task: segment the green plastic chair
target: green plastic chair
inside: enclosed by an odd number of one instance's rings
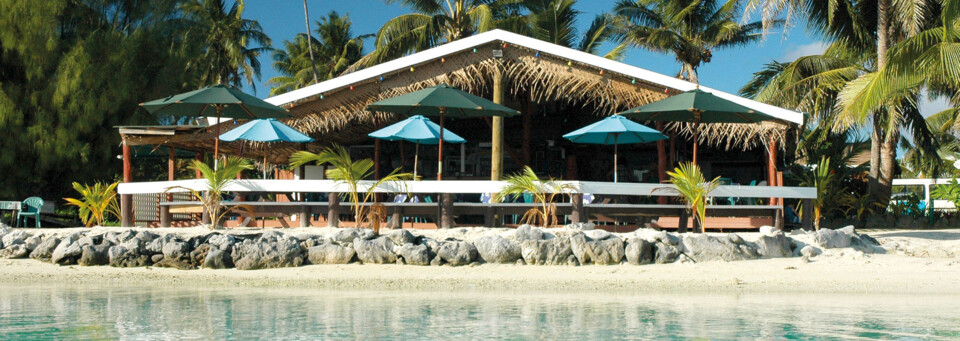
[[[20,210],[17,215],[17,225],[19,228],[22,218],[22,223],[25,228],[26,226],[27,218],[32,216],[35,220],[35,228],[41,228],[40,217],[40,212],[41,208],[44,204],[43,198],[35,197],[29,197],[22,202],[22,206]]]

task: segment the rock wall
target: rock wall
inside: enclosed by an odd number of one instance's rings
[[[526,225],[513,229],[452,229],[445,237],[435,233],[434,238],[414,230],[394,230],[378,236],[366,229],[323,229],[321,233],[307,234],[295,228],[287,232],[271,231],[250,234],[214,232],[190,236],[173,232],[160,235],[147,229],[113,229],[85,230],[68,234],[48,232],[36,233],[22,229],[0,229],[0,258],[27,258],[63,265],[130,267],[153,266],[183,269],[209,268],[216,269],[234,268],[246,270],[301,266],[307,264],[345,264],[353,262],[378,264],[443,265],[459,266],[486,263],[544,265],[637,265],[682,262],[736,261],[764,258],[791,257],[816,257],[828,248],[852,248],[869,254],[886,252],[873,238],[856,232],[852,226],[834,230],[825,229],[815,232],[794,231],[790,236],[769,227],[761,228],[759,238],[750,242],[735,234],[679,234],[647,229],[621,234],[592,229],[592,224],[577,224],[554,229],[543,229]]]

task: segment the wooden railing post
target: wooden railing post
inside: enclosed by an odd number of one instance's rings
[[[813,211],[814,199],[802,199],[801,202],[802,209],[801,218],[801,228],[805,230],[810,230],[814,228],[814,222]]]
[[[168,158],[167,167],[168,173],[167,180],[172,182],[175,178],[175,173],[176,151],[174,148],[168,146]],[[160,213],[160,227],[170,227],[172,222],[172,215],[170,212],[170,207],[161,205],[159,209]],[[166,202],[171,202],[173,198],[173,195],[168,193],[161,198],[165,198]],[[164,200],[158,200],[158,202],[162,202]]]
[[[687,209],[683,209],[682,208],[679,216],[678,229],[678,233],[686,233],[687,231],[688,218],[688,213]]]
[[[583,195],[582,193],[572,193],[571,196],[571,208],[570,221],[575,224],[581,222],[584,216]]]
[[[453,195],[448,193],[443,193],[440,197],[440,206],[441,210],[440,217],[440,228],[453,228],[455,225],[454,219],[453,204]]]
[[[130,194],[123,194],[121,197],[121,225],[125,227],[131,227],[134,225],[133,218],[134,220],[133,207],[133,196]],[[125,183],[129,183],[133,181],[132,176],[132,154],[130,145],[124,142],[122,146],[123,168],[123,180]]]
[[[328,227],[339,227],[339,218],[340,212],[339,197],[339,193],[330,193],[328,201]]]

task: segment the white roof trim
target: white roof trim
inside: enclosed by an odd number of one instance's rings
[[[546,53],[614,72],[679,91],[693,90],[697,86],[690,82],[591,54],[502,30],[497,29],[454,41],[449,43],[325,81],[306,87],[268,98],[265,101],[275,105],[283,105],[381,76],[417,65],[494,41],[501,41]],[[770,105],[700,85],[700,89],[712,93],[717,96],[788,122],[803,124],[803,113]]]

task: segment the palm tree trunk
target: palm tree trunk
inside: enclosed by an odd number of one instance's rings
[[[879,203],[885,207],[888,205],[892,189],[892,182],[896,166],[897,147],[896,142],[900,135],[898,131],[890,131],[885,138],[881,150],[881,162],[880,175],[878,179],[878,186],[876,194]]]
[[[312,47],[312,38],[310,26],[309,21],[308,9],[306,0],[303,0],[304,10],[305,15],[306,33],[306,37],[308,44],[308,49],[312,67],[313,79],[314,84],[318,83],[318,74],[316,64]]]
[[[870,165],[868,176],[868,192],[875,198],[879,198],[878,193],[879,191],[878,184],[881,154],[881,147],[882,143],[880,131],[880,125],[877,120],[879,118],[876,114],[874,118],[873,131],[871,134]]]
[[[876,201],[885,207],[890,195],[896,155],[896,139],[899,135],[894,131],[886,132],[886,134],[879,130],[885,110],[878,110],[874,115],[874,137],[871,147],[871,162],[876,152],[880,167],[876,175],[876,184],[873,192]],[[877,70],[881,70],[886,64],[886,55],[889,44],[889,22],[890,0],[878,0],[877,6],[877,35],[878,39],[877,52]],[[870,171],[873,172],[874,167],[872,162]],[[879,137],[883,138],[882,143],[876,141],[881,141]],[[880,149],[875,152],[874,147]]]

